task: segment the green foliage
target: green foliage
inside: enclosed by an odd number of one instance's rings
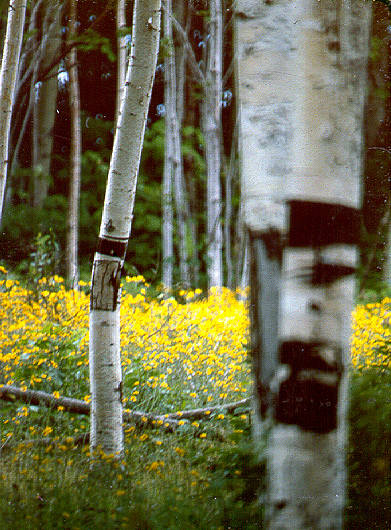
[[[20,273],[27,273],[29,270],[29,264],[32,257],[34,262],[37,256],[32,256],[31,253],[35,254],[37,246],[43,251],[42,246],[46,240],[46,237],[54,238],[56,247],[56,258],[58,263],[60,256],[59,242],[65,240],[65,229],[66,199],[60,195],[55,195],[47,198],[43,209],[38,209],[26,204],[21,204],[16,208],[8,208],[5,212],[2,229],[1,240],[3,246],[6,251],[3,257],[9,263],[14,264],[14,271]]]
[[[56,240],[53,230],[49,230],[48,234],[43,234],[39,233],[34,240],[33,251],[30,256],[28,275],[30,281],[34,282],[38,287],[38,281],[44,277],[46,278],[53,277],[57,271],[59,258],[59,246]]]
[[[112,49],[111,43],[109,38],[103,36],[92,28],[88,28],[79,36],[75,38],[75,42],[77,43],[78,49],[84,52],[95,50],[99,50],[102,54],[106,56],[110,62],[115,62],[116,56]]]

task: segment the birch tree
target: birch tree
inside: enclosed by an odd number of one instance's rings
[[[109,171],[97,251],[94,258],[91,286],[90,317],[90,380],[92,400],[90,445],[93,451],[99,446],[107,453],[121,453],[123,449],[122,416],[122,382],[120,356],[120,277],[130,232],[139,165],[158,52],[160,27],[160,0],[136,0],[134,5],[131,52],[124,91],[119,113]]]
[[[210,15],[207,44],[207,55],[205,79],[205,96],[202,108],[202,129],[205,141],[205,154],[207,177],[207,196],[206,200],[207,212],[207,261],[208,287],[216,286],[220,288],[223,284],[222,248],[222,227],[221,223],[222,207],[220,173],[221,175],[221,140],[222,136],[221,127],[222,74],[222,44],[223,30],[222,0],[210,0],[209,7]]]
[[[33,123],[34,131],[33,138],[34,142],[33,149],[34,184],[33,197],[33,207],[41,208],[48,192],[53,142],[53,130],[55,119],[58,82],[56,72],[58,65],[56,64],[47,74],[40,84],[34,103],[34,116]],[[58,58],[61,46],[61,22],[62,6],[55,5],[47,0],[44,5],[45,13],[42,33],[45,37],[46,44],[40,60],[40,71],[46,71]]]
[[[165,273],[168,277],[170,265],[170,260],[172,268],[173,249],[168,241],[170,233],[169,223],[173,223],[169,210],[170,204],[169,189],[172,189],[175,201],[178,236],[180,283],[186,287],[190,287],[190,276],[187,247],[188,206],[186,202],[183,172],[183,164],[181,152],[181,145],[180,128],[177,113],[177,83],[175,55],[172,32],[172,5],[171,0],[165,0],[164,34],[167,45],[167,50],[165,60],[165,150],[164,177],[163,208],[163,243],[168,246],[163,247],[163,266],[168,268]]]
[[[0,80],[0,225],[1,222],[8,166],[9,137],[14,94],[20,54],[23,34],[27,0],[13,0],[9,2],[6,34],[1,65]]]
[[[171,23],[172,10],[171,1],[167,0],[165,4],[164,21],[164,36],[168,47],[164,63],[164,78],[165,86],[164,91],[165,113],[165,134],[164,165],[162,195],[162,281],[164,288],[168,291],[172,289],[173,283],[173,272],[174,248],[173,241],[174,229],[173,222],[174,224],[172,193],[173,189],[173,169],[174,147],[172,128],[172,120],[175,119],[175,107],[173,104],[173,98],[177,98],[174,89],[172,75],[174,71],[172,57],[172,21]]]
[[[70,159],[70,169],[67,224],[67,246],[66,251],[67,277],[74,289],[78,288],[79,273],[78,272],[78,243],[79,221],[80,186],[81,182],[81,151],[82,147],[81,130],[80,103],[80,96],[76,47],[72,47],[68,55],[66,60],[69,76],[69,97],[71,132]],[[69,19],[69,41],[74,40],[77,34],[77,0],[70,0]]]
[[[267,446],[268,479],[266,516],[268,529],[337,529],[343,526],[347,386],[346,371],[349,354],[350,323],[359,232],[360,183],[362,168],[363,111],[365,94],[371,3],[364,0],[303,0],[260,3],[256,0],[240,0],[236,13],[236,27],[241,136],[241,164],[245,219],[251,246],[251,313],[255,388],[262,433],[268,433]]]
[[[128,56],[126,35],[123,33],[126,29],[126,0],[117,0],[116,26],[117,28],[117,89],[116,112],[116,122],[117,122],[121,101],[122,100],[127,68],[127,60]]]

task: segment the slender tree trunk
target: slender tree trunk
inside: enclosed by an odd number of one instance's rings
[[[252,336],[258,406],[262,420],[268,424],[268,466],[267,527],[273,529],[341,529],[345,496],[345,448],[347,388],[346,370],[349,354],[350,323],[354,286],[352,275],[355,269],[359,228],[360,183],[362,168],[362,125],[369,35],[370,3],[359,0],[298,0],[294,2],[281,1],[262,5],[254,0],[243,0],[238,7],[237,39],[239,50],[239,83],[243,137],[250,128],[245,110],[261,95],[254,90],[259,84],[257,74],[266,76],[270,83],[264,88],[269,97],[268,121],[257,122],[258,127],[269,135],[265,144],[285,144],[286,155],[281,158],[288,167],[285,192],[288,207],[277,208],[275,200],[263,205],[260,189],[265,190],[265,183],[247,164],[251,147],[242,137],[243,191],[247,208],[245,218],[250,231],[252,256]],[[289,134],[277,134],[269,113],[274,105],[274,120],[282,116],[273,97],[294,101],[287,120]],[[279,161],[270,150],[263,163],[271,168],[270,177],[280,174]],[[258,45],[253,40],[257,32],[266,36]],[[281,294],[280,307],[275,303]]]
[[[126,36],[122,33],[127,26],[126,21],[126,0],[117,0],[117,16],[116,20],[117,34],[117,88],[116,111],[116,117],[115,122],[117,123],[120,106],[122,100],[125,83],[128,58],[127,49],[127,43]]]
[[[186,59],[187,54],[183,42],[181,42],[175,46],[174,54],[175,52],[176,76],[176,87],[177,89],[176,98],[177,118],[179,126],[179,130],[181,130],[183,124],[185,97],[186,67],[187,60]],[[173,6],[170,10],[174,12],[176,18],[183,28],[186,35],[188,35],[190,20],[190,15],[187,16],[188,6],[181,0],[173,0]]]
[[[182,161],[183,185],[183,191],[185,207],[185,220],[187,228],[187,236],[190,246],[188,249],[188,257],[190,284],[198,285],[199,277],[199,264],[197,246],[197,230],[195,218],[191,207],[192,203],[190,197],[190,185],[185,172],[183,162],[183,157],[181,157]],[[184,116],[184,112],[186,101],[186,83],[187,59],[188,51],[180,38],[179,43],[175,45],[176,83],[176,90],[177,94],[176,101],[176,113],[180,140],[182,131]],[[174,0],[174,14],[184,30],[185,35],[189,38],[189,31],[191,23],[191,6],[187,5],[181,0]]]
[[[160,27],[160,0],[135,0],[134,7],[131,54],[122,102],[120,108],[108,178],[97,251],[94,258],[91,293],[90,312],[90,379],[92,399],[91,430],[91,449],[95,450],[99,446],[107,453],[121,453],[123,449],[122,416],[122,382],[120,356],[120,278],[130,232],[140,159],[158,52]]]
[[[81,179],[81,132],[80,99],[79,82],[77,64],[77,50],[74,46],[67,57],[67,66],[69,74],[69,99],[71,123],[70,175],[69,197],[68,202],[67,237],[66,259],[67,265],[67,277],[74,289],[78,289],[79,274],[78,271],[78,242],[79,220],[80,187]],[[73,41],[77,33],[77,0],[70,0],[69,23],[69,40]]]
[[[221,170],[221,148],[222,144],[221,115],[222,85],[222,29],[223,21],[221,0],[210,0],[210,18],[208,35],[205,98],[202,108],[202,128],[205,140],[205,152],[207,176],[207,237],[208,241],[207,258],[208,287],[221,287],[223,283],[222,250],[222,228],[221,224],[222,206],[220,174]]]
[[[8,163],[9,137],[12,111],[14,100],[14,94],[22,41],[26,7],[26,0],[14,0],[9,3],[8,14],[7,27],[2,59],[0,77],[0,225],[1,222],[6,183]]]
[[[43,0],[37,0],[33,6],[30,13],[27,29],[28,37],[24,46],[22,45],[16,82],[14,97],[14,101],[17,101],[22,108],[26,102],[27,95],[26,94],[18,101],[20,91],[22,82],[27,80],[28,75],[34,74],[37,63],[40,59],[41,55],[36,42],[37,26],[37,18],[39,10]],[[32,111],[34,100],[34,90],[31,82],[30,87],[29,101],[23,117],[22,124],[14,124],[11,128],[10,143],[12,140],[13,149],[12,156],[10,156],[10,173],[12,177],[19,165],[19,155],[20,149],[30,117]],[[23,189],[23,181],[20,188]],[[26,63],[29,65],[25,68]],[[29,74],[25,75],[28,70]]]
[[[42,81],[36,98],[34,104],[34,125],[36,141],[33,151],[34,182],[33,199],[33,207],[41,208],[48,192],[53,140],[53,129],[55,120],[58,82],[57,77],[55,73],[58,67],[56,65],[48,75],[48,79]],[[40,70],[45,70],[51,65],[58,55],[61,47],[61,15],[62,11],[61,6],[55,6],[50,2],[46,0],[45,7],[46,10],[42,33],[47,36],[47,42],[43,56],[40,65]]]
[[[189,261],[187,249],[188,233],[188,207],[186,200],[185,188],[183,174],[183,164],[181,150],[181,140],[179,123],[177,117],[177,99],[175,55],[172,36],[172,11],[171,0],[166,0],[165,5],[165,35],[168,45],[167,55],[165,59],[165,103],[166,143],[168,150],[165,154],[167,161],[164,166],[172,175],[174,186],[174,195],[176,210],[178,237],[180,280],[181,284],[186,287],[190,287]]]
[[[171,18],[172,14],[171,1],[167,0],[165,3],[164,24],[164,35],[168,49],[166,50],[164,75],[165,85],[164,102],[165,100],[165,139],[162,208],[163,217],[162,222],[162,282],[165,289],[171,290],[173,285],[173,267],[174,263],[173,228],[174,219],[173,214],[173,205],[172,188],[174,168],[174,146],[173,123],[176,107],[172,98],[176,98],[175,85],[173,86],[172,74],[174,69],[172,63],[173,45],[172,41]]]

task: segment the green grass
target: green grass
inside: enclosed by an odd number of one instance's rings
[[[26,417],[22,415],[11,439],[2,452],[0,479],[0,528],[5,529],[97,529],[101,528],[168,529],[261,529],[262,508],[257,503],[258,494],[264,489],[265,461],[257,462],[251,453],[250,417],[244,414],[197,422],[199,427],[186,424],[173,434],[156,429],[125,426],[126,449],[123,461],[101,461],[92,467],[87,446],[75,447],[65,435],[88,430],[88,418],[57,411],[42,411],[35,407]],[[349,498],[346,511],[346,529],[368,528],[391,529],[390,496],[391,399],[391,372],[372,369],[353,374],[350,419],[350,440],[348,456],[349,478],[348,490]],[[29,432],[42,431],[46,426],[54,430],[49,435],[62,441],[50,446],[15,444],[14,438],[20,440],[30,437]],[[24,405],[3,403],[0,407],[2,417],[15,418]]]
[[[125,426],[125,454],[121,461],[100,461],[92,466],[87,446],[74,446],[73,438],[89,432],[89,418],[61,411],[51,411],[34,406],[0,402],[0,530],[29,529],[69,529],[92,530],[121,528],[140,529],[261,529],[262,509],[257,500],[264,489],[265,463],[263,458],[255,459],[251,451],[251,416],[243,409],[233,416],[216,412],[202,420],[184,422],[173,434],[157,428]],[[249,396],[250,380],[249,365],[246,360],[247,334],[245,310],[230,293],[225,293],[224,303],[193,293],[179,294],[182,303],[173,302],[168,315],[164,308],[165,300],[150,296],[144,281],[125,285],[123,300],[129,304],[123,324],[123,366],[125,407],[161,413],[222,404]],[[61,289],[61,282],[44,284],[45,290],[34,293],[4,278],[0,283],[3,301],[0,307],[0,335],[2,342],[0,357],[1,384],[13,384],[88,400],[87,297]],[[369,315],[363,307],[356,318],[360,332],[355,338],[350,415],[350,437],[348,455],[349,478],[346,529],[391,529],[390,495],[391,413],[391,375],[388,326],[389,303],[377,304]],[[50,438],[50,445],[39,445],[41,438]]]
[[[122,461],[101,460],[92,467],[87,448],[74,447],[70,440],[62,445],[36,446],[16,445],[3,450],[0,489],[0,514],[1,528],[61,529],[136,528],[144,529],[181,528],[191,529],[246,528],[260,528],[261,511],[256,501],[263,474],[263,464],[256,463],[249,453],[249,420],[237,417],[208,423],[201,431],[207,435],[201,439],[197,430],[192,432],[188,429],[172,434],[150,429],[141,430],[126,426],[126,451]],[[41,421],[53,425],[57,413],[40,415],[36,412],[35,421],[31,415],[23,428],[27,430]],[[60,423],[54,427],[63,429],[64,425]],[[75,418],[70,429],[74,429]]]

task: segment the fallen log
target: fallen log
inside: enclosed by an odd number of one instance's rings
[[[27,404],[39,406],[43,406],[57,411],[59,406],[62,410],[78,414],[90,415],[91,404],[84,401],[67,397],[56,397],[46,392],[33,390],[23,390],[17,387],[8,385],[4,385],[0,387],[0,399],[8,402],[21,401]],[[171,418],[167,418],[163,415],[156,415],[139,411],[123,411],[123,421],[126,423],[135,423],[141,425],[150,425],[163,428],[171,432],[178,426],[178,421]]]
[[[237,408],[246,407],[250,404],[250,397],[236,402],[208,407],[188,410],[178,411],[174,413],[162,414],[155,414],[139,411],[133,411],[125,410],[123,413],[123,421],[126,423],[136,423],[142,425],[150,425],[164,428],[172,432],[179,424],[178,419],[194,420],[199,419],[209,419],[217,412],[225,412],[231,415]],[[0,387],[0,399],[4,401],[13,402],[17,400],[31,405],[44,406],[56,410],[60,407],[65,411],[79,414],[90,415],[90,403],[77,399],[66,397],[56,397],[46,392],[33,390],[23,390],[17,387],[8,385],[4,385]]]
[[[177,418],[193,420],[198,419],[207,419],[208,417],[212,417],[213,414],[217,412],[225,412],[228,414],[233,414],[236,409],[250,405],[250,398],[246,398],[237,402],[235,402],[204,408],[200,408],[196,409],[179,411],[175,413],[170,413],[165,415],[164,417],[170,419]]]

